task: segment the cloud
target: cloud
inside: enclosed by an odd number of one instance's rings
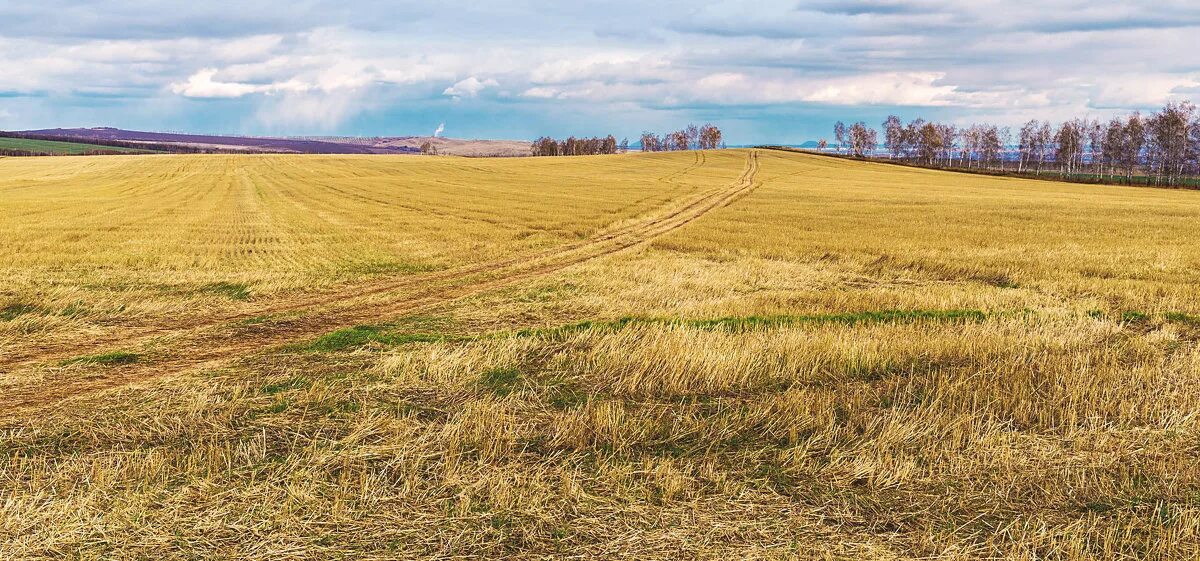
[[[1143,110],[1200,89],[1200,6],[1192,0],[1160,0],[1143,6],[1117,0],[1045,0],[1036,4],[989,0],[953,3],[934,0],[761,0],[753,6],[712,0],[664,0],[652,3],[612,0],[601,8],[583,2],[549,10],[530,4],[483,5],[464,13],[459,6],[404,0],[347,4],[329,0],[238,2],[223,0],[182,5],[161,0],[114,0],[101,9],[80,0],[45,0],[38,4],[0,2],[0,52],[29,53],[25,56],[0,58],[1,96],[13,114],[6,123],[53,126],[75,124],[51,121],[81,114],[117,126],[129,121],[211,122],[252,131],[299,128],[379,127],[369,133],[410,133],[429,130],[428,112],[455,118],[456,130],[468,135],[490,115],[523,113],[547,131],[601,132],[619,117],[645,121],[720,120],[727,114],[760,128],[785,126],[777,115],[801,113],[837,121],[874,110],[1015,122],[1035,114],[1050,117]],[[480,113],[455,116],[450,107]]]
[[[825,81],[803,96],[804,101],[850,105],[946,106],[956,104],[968,106],[971,102],[969,96],[958,93],[956,86],[940,83],[946,74],[934,72],[865,74]]]
[[[494,79],[489,78],[481,80],[474,76],[471,76],[454,84],[443,91],[442,95],[458,98],[466,97],[471,98],[478,96],[480,92],[490,87],[498,87],[499,83]]]
[[[193,98],[235,98],[254,93],[269,91],[269,86],[259,86],[234,82],[220,82],[213,79],[218,72],[216,68],[206,68],[193,74],[184,82],[171,84],[171,89],[174,93]]]
[[[292,91],[276,96],[263,97],[255,115],[257,120],[269,130],[290,133],[296,131],[331,130],[348,118],[365,110],[367,101],[364,96],[350,92]]]

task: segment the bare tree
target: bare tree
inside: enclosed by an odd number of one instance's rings
[[[956,141],[958,137],[958,129],[953,125],[939,125],[938,130],[941,137],[941,144],[944,158],[948,161],[948,165],[954,167],[954,158],[956,146]]]
[[[928,165],[933,165],[943,148],[943,137],[941,131],[937,125],[933,123],[924,123],[914,130],[915,142],[915,152],[920,161]],[[919,123],[915,121],[910,127],[916,127]]]
[[[994,167],[998,161],[1003,149],[1005,133],[1000,128],[995,125],[981,125],[979,131],[979,143],[978,148],[982,162],[983,167]]]
[[[1034,161],[1039,151],[1037,144],[1038,140],[1038,131],[1040,127],[1039,121],[1035,120],[1030,120],[1020,128],[1018,136],[1018,148],[1019,154],[1018,173],[1022,173],[1028,164]]]
[[[1200,115],[1197,115],[1190,128],[1189,138],[1190,138],[1189,147],[1192,174],[1200,174]]]
[[[893,115],[889,115],[885,120],[883,124],[884,136],[884,147],[890,153],[892,158],[898,158],[904,150],[904,128],[902,122],[898,116]]]
[[[1035,160],[1037,164],[1037,173],[1039,174],[1049,158],[1053,136],[1053,132],[1049,122],[1044,121],[1035,129]]]
[[[643,132],[640,139],[643,152],[654,152],[659,151],[659,138],[655,133],[649,132]]]
[[[1105,138],[1104,127],[1099,120],[1084,120],[1088,145],[1089,161],[1094,173],[1096,173],[1102,176],[1103,172],[1102,162],[1103,146]]]
[[[973,167],[979,153],[982,140],[982,130],[980,126],[974,124],[961,131],[962,140],[963,156],[967,163],[968,168]]]
[[[711,123],[707,123],[699,128],[699,145],[700,149],[716,149],[721,145],[722,139],[722,133],[720,129]]]
[[[1141,162],[1141,157],[1146,141],[1146,122],[1138,112],[1128,117],[1123,129],[1123,134],[1122,152],[1120,156],[1121,166],[1125,171],[1127,181],[1132,182],[1134,173],[1137,167]]]
[[[1073,120],[1062,123],[1054,137],[1056,148],[1056,159],[1062,172],[1070,174],[1074,172],[1077,167],[1077,163],[1081,161],[1084,148],[1084,141],[1085,135],[1084,124],[1078,120]]]
[[[1126,141],[1125,125],[1124,121],[1119,118],[1114,118],[1109,121],[1105,128],[1105,139],[1103,144],[1102,163],[1108,167],[1110,178],[1115,176],[1116,170],[1120,167],[1125,149],[1124,145]]]
[[[700,148],[699,144],[700,134],[699,128],[693,124],[689,124],[682,130],[686,133],[689,147],[693,149],[698,149]]]
[[[837,144],[837,150],[840,155],[846,144],[847,138],[847,130],[845,124],[841,121],[837,121],[834,126],[834,131],[835,141]]]
[[[669,135],[668,143],[669,149],[683,151],[689,149],[690,143],[690,137],[688,131],[684,128]]]
[[[1190,140],[1189,135],[1196,109],[1194,105],[1188,102],[1169,102],[1162,110],[1152,115],[1147,122],[1148,141],[1147,154],[1157,182],[1164,181],[1169,184],[1184,173],[1189,157]]]
[[[877,132],[873,129],[868,127],[862,122],[857,122],[849,129],[851,150],[855,157],[863,157],[874,152],[877,148]]]

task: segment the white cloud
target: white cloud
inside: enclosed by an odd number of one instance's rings
[[[1095,87],[1090,101],[1096,105],[1104,107],[1123,107],[1157,105],[1175,96],[1174,92],[1192,89],[1200,86],[1200,76],[1182,76],[1166,74],[1141,74],[1132,76],[1121,76],[1111,77]]]
[[[494,79],[489,78],[481,80],[474,76],[471,76],[454,84],[443,91],[443,95],[457,98],[466,97],[472,98],[476,96],[485,89],[491,87],[498,87],[499,83]]]
[[[212,68],[205,68],[191,75],[186,81],[172,84],[170,89],[175,93],[186,97],[199,98],[235,98],[254,93],[269,91],[269,86],[264,86],[231,82],[224,82],[213,80],[219,70]]]
[[[960,95],[955,86],[940,83],[946,74],[935,72],[921,72],[901,73],[892,72],[877,74],[866,74],[825,81],[803,96],[804,101],[850,105],[882,105],[927,106],[970,105],[969,96]]]

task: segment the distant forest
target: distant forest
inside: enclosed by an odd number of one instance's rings
[[[1106,121],[1073,118],[1056,126],[1047,121],[1030,120],[1016,131],[992,124],[974,124],[964,127],[916,119],[905,124],[898,116],[890,115],[882,124],[882,148],[876,130],[860,121],[849,126],[840,121],[834,125],[834,144],[823,139],[817,144],[822,151],[830,150],[856,157],[882,157],[922,166],[990,170],[1037,176],[1050,175],[1064,179],[1167,186],[1200,187],[1200,113],[1191,101],[1169,102],[1160,110],[1149,115],[1135,113]]]
[[[717,126],[710,124],[699,126],[690,124],[682,129],[661,135],[651,132],[643,132],[640,138],[640,150],[644,152],[652,152],[699,149],[698,150],[723,148],[722,133]],[[559,140],[549,137],[540,137],[531,144],[531,153],[535,156],[567,156],[611,154],[628,152],[630,148],[629,139],[622,139],[619,143],[612,134],[606,137],[578,138],[571,136],[564,140]]]

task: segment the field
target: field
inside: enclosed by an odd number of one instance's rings
[[[231,155],[0,159],[0,481],[0,558],[315,559],[477,558],[778,559],[1193,559],[1200,554],[1200,193],[976,176],[772,151],[730,150],[582,157],[501,159],[371,156]]]
[[[42,154],[61,155],[77,155],[95,152],[117,152],[130,153],[147,152],[139,149],[118,147],[72,142],[5,137],[0,137],[0,150],[24,151]]]

